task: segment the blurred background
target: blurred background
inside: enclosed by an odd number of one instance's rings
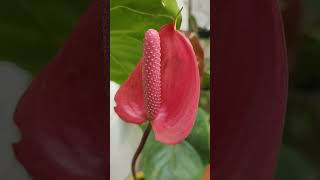
[[[283,146],[279,160],[278,171],[276,180],[316,180],[320,179],[320,0],[281,0],[281,6],[284,24],[286,40],[288,51],[290,78],[289,87],[289,94],[287,115],[283,139]]]
[[[287,49],[288,49],[289,77],[289,91],[287,111],[283,140],[283,144],[280,152],[275,180],[320,180],[320,0],[280,0],[280,4],[284,25]],[[189,4],[190,18],[188,26],[190,31],[196,32],[200,40],[205,53],[204,78],[202,82],[200,106],[209,113],[209,93],[210,86],[209,82],[205,80],[210,73],[210,64],[209,60],[210,54],[208,47],[210,47],[209,39],[210,31],[210,21],[208,20],[210,12],[208,8],[210,5],[210,0],[205,1],[189,0],[180,0],[183,2]],[[184,23],[181,27],[184,28]]]
[[[289,68],[290,74],[288,108],[283,140],[283,144],[279,159],[276,180],[320,180],[320,0],[280,0],[284,24],[289,61]],[[31,76],[37,74],[48,61],[54,57],[56,53],[72,30],[77,20],[89,5],[90,0],[49,0],[45,1],[33,0],[29,1],[19,0],[3,1],[0,7],[0,62],[6,61],[17,65],[24,71],[28,72]],[[209,82],[210,72],[210,40],[210,33],[209,8],[210,0],[179,0],[177,4],[188,7],[183,16],[190,16],[189,21],[182,25],[183,30],[195,33],[203,52],[203,67],[201,101],[201,107],[209,113],[209,104],[210,86]],[[3,82],[11,83],[10,78]]]
[[[19,142],[20,138],[20,134],[14,123],[13,117],[17,103],[35,75],[55,56],[58,50],[63,44],[81,14],[88,8],[89,0],[48,0],[44,1],[38,0],[11,0],[9,1],[1,1],[0,10],[0,180],[30,180],[32,179],[16,159],[12,147],[13,143]]]
[[[289,77],[289,91],[287,111],[283,140],[283,144],[280,152],[275,180],[320,180],[320,0],[280,0],[281,11],[284,25],[287,49],[288,49]],[[190,18],[188,26],[190,31],[196,32],[200,40],[206,56],[205,61],[204,79],[202,81],[202,86],[200,106],[209,113],[209,100],[207,90],[211,88],[209,82],[205,80],[210,73],[210,65],[209,61],[210,53],[208,47],[210,47],[209,39],[210,31],[210,21],[208,20],[210,12],[208,8],[210,5],[210,0],[205,1],[189,0],[180,0],[183,2],[189,4]],[[184,23],[181,27],[184,28]]]

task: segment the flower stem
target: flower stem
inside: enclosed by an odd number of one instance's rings
[[[131,165],[132,177],[133,175],[134,180],[138,180],[136,176],[135,168],[136,162],[146,142],[149,134],[150,134],[152,127],[150,122],[145,130],[139,145],[133,157]]]
[[[183,9],[183,7],[181,7],[181,8],[176,15],[175,20],[177,20],[177,19],[181,13]]]

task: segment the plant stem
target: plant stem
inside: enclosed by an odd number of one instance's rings
[[[134,180],[139,180],[136,177],[135,167],[136,163],[137,160],[147,140],[149,134],[150,134],[152,127],[150,122],[145,130],[140,142],[140,143],[133,157],[131,165],[132,177],[133,175]]]
[[[176,21],[178,17],[181,13],[183,9],[183,7],[181,7],[181,8],[178,12],[175,18]]]

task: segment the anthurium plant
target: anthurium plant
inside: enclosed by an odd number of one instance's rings
[[[126,82],[122,86],[116,95],[115,100],[117,104],[115,108],[116,111],[122,119],[128,122],[142,124],[147,118],[152,124],[156,139],[162,143],[169,144],[175,144],[179,143],[189,135],[193,127],[198,106],[200,91],[200,81],[198,67],[194,51],[190,42],[184,35],[176,30],[175,21],[173,23],[166,25],[160,29],[159,33],[155,30],[151,29],[146,32],[144,43],[143,56],[135,69]]]
[[[102,18],[102,9],[106,8],[104,1],[95,0],[80,20],[70,37],[54,58],[34,79],[18,103],[14,116],[15,122],[21,133],[21,140],[13,145],[15,156],[32,178],[43,180],[67,180],[71,179],[84,180],[92,179],[99,180],[108,179],[108,151],[106,133],[111,125],[107,113],[108,88],[107,63],[110,62],[110,79],[119,85],[115,98],[114,110],[120,118],[116,118],[118,122],[136,125],[144,131],[140,143],[130,147],[139,146],[132,158],[131,171],[134,179],[136,174],[148,180],[191,180],[206,179],[210,176],[218,180],[267,180],[272,179],[281,139],[287,92],[287,77],[286,56],[281,21],[276,0],[245,0],[215,1],[214,24],[213,82],[212,86],[214,103],[212,118],[214,148],[212,152],[213,161],[210,160],[209,119],[209,112],[199,105],[199,100],[202,96],[202,89],[196,55],[191,43],[179,30],[180,21],[179,8],[174,0],[110,0],[109,18]],[[107,33],[105,27],[106,19],[110,19],[110,52],[105,38]],[[121,138],[112,139],[121,147],[126,147],[116,140],[127,142],[120,133]],[[204,167],[213,167],[213,173]],[[118,167],[130,167],[126,164]],[[128,163],[128,159],[120,162]]]
[[[140,152],[144,149],[141,156],[143,160],[143,171],[146,179],[198,179],[202,177],[208,158],[201,159],[209,156],[209,122],[207,116],[196,116],[199,108],[200,86],[200,77],[198,64],[195,52],[190,41],[179,29],[181,19],[179,9],[174,0],[159,1],[153,0],[151,10],[146,1],[131,1],[125,2],[111,1],[110,11],[111,15],[110,31],[111,35],[110,52],[111,79],[121,84],[120,88],[115,96],[115,111],[124,122],[136,124],[145,124],[145,132],[132,163],[132,174],[135,179],[136,161]],[[132,26],[119,25],[122,20],[126,21],[128,16],[136,18]],[[189,135],[192,139],[204,142],[200,147],[193,141],[185,140]],[[193,128],[198,131],[203,127],[202,136],[197,133],[192,133]],[[197,149],[208,149],[202,153],[202,157]],[[194,124],[202,124],[195,129]],[[200,120],[207,123],[194,123]],[[125,38],[132,41],[120,41]]]

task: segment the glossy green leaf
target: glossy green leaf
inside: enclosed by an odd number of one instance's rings
[[[73,25],[75,24],[80,15],[84,13],[90,2],[89,0],[71,0],[67,1],[61,0],[48,0],[44,1],[36,0],[23,1],[19,0],[12,0],[8,1],[2,1],[0,8],[0,60],[12,61],[21,67],[33,73],[36,73],[55,56],[58,50],[63,44],[65,39],[72,30]]]
[[[118,83],[122,83],[129,75],[141,57],[144,33],[147,29],[151,28],[159,30],[162,25],[172,22],[179,10],[175,0],[111,0],[110,5],[110,75],[110,79]]]
[[[179,179],[187,180],[200,180],[203,173],[204,167],[201,161],[201,159],[196,150],[186,141],[176,145],[167,145],[158,143],[154,138],[153,134],[151,134],[143,151],[142,157],[143,163],[143,171],[145,174],[145,179],[150,180],[181,180]]]
[[[201,157],[202,161],[204,165],[209,163],[210,159],[210,133],[209,116],[203,109],[199,108],[197,114],[195,124],[192,130],[192,131],[185,141],[187,141],[195,148]]]
[[[292,149],[284,146],[281,151],[279,156],[277,172],[276,175],[275,180],[316,180],[316,177],[313,170],[310,165],[308,161],[298,153],[296,152]]]

